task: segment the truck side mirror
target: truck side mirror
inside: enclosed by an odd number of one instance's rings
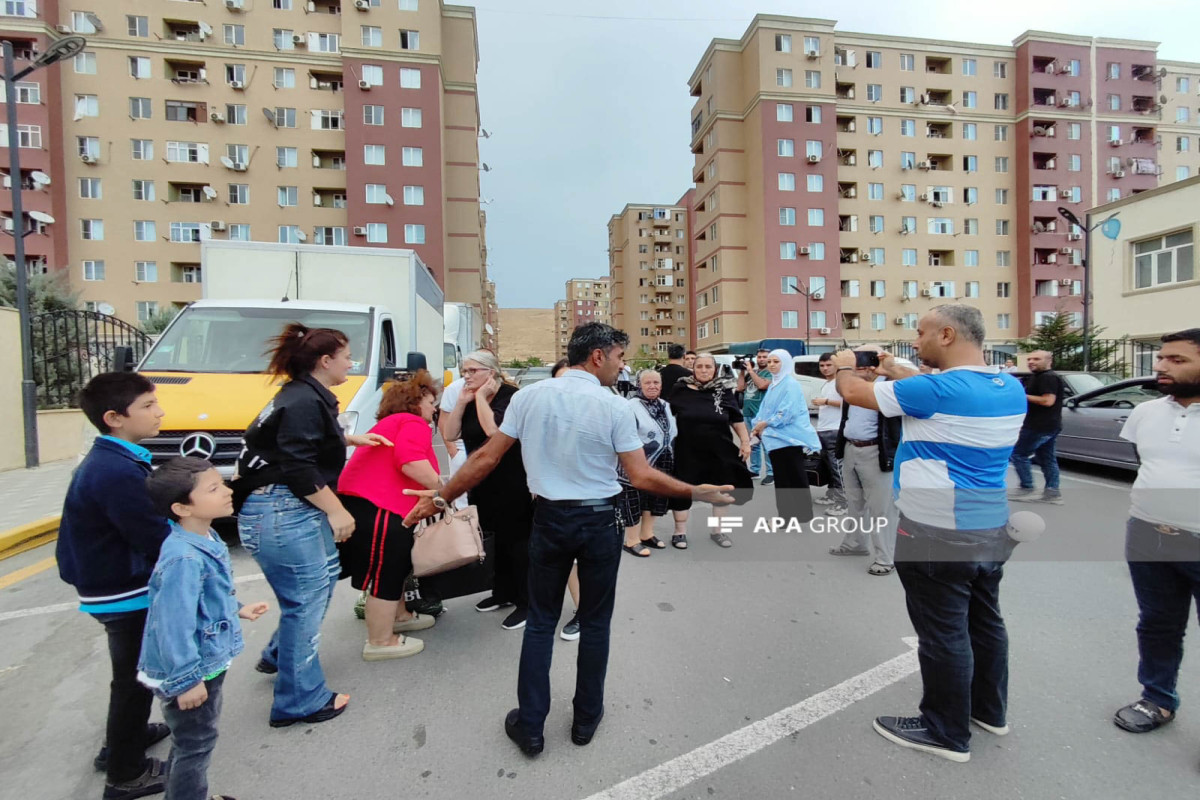
[[[135,362],[132,348],[125,346],[118,346],[113,348],[113,358],[112,371],[117,372],[132,372],[135,368]]]
[[[406,364],[405,371],[411,373],[417,372],[418,370],[427,369],[427,360],[425,355],[420,352],[408,352],[406,356]]]

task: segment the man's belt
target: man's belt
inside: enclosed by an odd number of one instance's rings
[[[846,442],[854,446],[862,448],[879,445],[880,441],[878,437],[870,440],[859,440],[846,438]]]
[[[589,508],[598,509],[608,507],[615,507],[617,497],[598,499],[587,499],[551,500],[540,497],[536,500],[540,504],[552,507],[565,508]]]

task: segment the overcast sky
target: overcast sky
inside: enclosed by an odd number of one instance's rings
[[[627,203],[673,203],[690,187],[689,114],[693,102],[685,84],[712,37],[739,39],[756,12],[837,19],[837,30],[1009,45],[1022,31],[1035,30],[1159,41],[1161,59],[1200,61],[1200,0],[1058,0],[1007,0],[989,4],[949,0],[861,0],[845,7],[810,3],[739,0],[606,0],[478,0],[477,9],[480,60],[478,77],[482,124],[492,137],[481,141],[481,158],[492,170],[482,174],[482,192],[488,217],[489,274],[496,283],[499,307],[550,307],[563,296],[563,283],[570,278],[607,274],[607,221]]]

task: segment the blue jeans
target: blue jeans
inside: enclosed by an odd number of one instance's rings
[[[1008,638],[998,599],[1004,564],[1014,545],[1003,530],[963,532],[922,525],[900,516],[894,563],[905,591],[908,614],[919,639],[918,656],[924,691],[919,712],[931,734],[955,751],[968,752],[970,739],[969,720],[970,716],[992,725],[1001,726],[1006,722],[1008,670]]]
[[[264,492],[249,494],[238,516],[239,534],[243,545],[258,563],[276,596],[281,612],[279,626],[261,655],[263,659],[278,666],[271,717],[278,720],[300,718],[316,712],[328,702],[332,693],[326,685],[318,654],[320,628],[341,570],[331,528],[324,513],[294,495],[285,485],[273,485]]]
[[[1176,684],[1183,655],[1183,642],[1193,601],[1197,604],[1200,618],[1200,538],[1187,533],[1162,534],[1147,522],[1132,517],[1127,524],[1126,557],[1139,609],[1137,636],[1139,652],[1138,680],[1143,685],[1143,698],[1173,713],[1180,705]]]
[[[566,508],[537,503],[529,544],[528,613],[521,652],[518,682],[519,724],[526,735],[540,735],[551,704],[550,675],[553,644],[571,565],[577,562],[580,593],[577,615],[581,630],[577,656],[577,676],[573,707],[576,721],[589,725],[603,713],[603,696],[609,650],[610,630],[623,534],[615,508]]]
[[[762,461],[766,462],[766,477],[773,477],[773,467],[769,457],[765,459],[762,458],[765,450],[761,442],[752,446],[749,464],[749,469],[754,477],[758,477]]]
[[[207,700],[197,708],[185,711],[178,708],[177,697],[162,702],[163,717],[171,731],[171,749],[168,761],[166,796],[169,800],[209,800],[207,772],[218,736],[217,726],[222,704],[222,688],[225,672],[205,682],[208,694]]]
[[[1047,433],[1022,429],[1011,456],[1011,461],[1018,475],[1021,488],[1034,488],[1034,483],[1031,462],[1039,465],[1043,474],[1046,489],[1057,491],[1060,483],[1059,470],[1055,450],[1055,444],[1059,431]]]

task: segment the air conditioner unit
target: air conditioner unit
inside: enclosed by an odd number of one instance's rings
[[[1047,74],[1055,74],[1055,66],[1052,61],[1045,66],[1044,71]]]
[[[218,112],[212,112],[210,115],[210,120],[211,122],[220,124],[225,122],[225,118],[224,115]]]
[[[93,164],[98,163],[98,158],[89,154],[84,154],[79,157],[83,163],[89,164]]]
[[[307,40],[305,36],[300,34],[294,34],[292,38],[292,42],[294,46],[306,46]]]
[[[1069,241],[1077,241],[1082,239],[1082,235],[1078,233],[1071,233],[1066,236]]]
[[[314,194],[312,197],[313,206],[318,207],[322,206],[322,198],[320,194]]]
[[[353,234],[357,236],[367,236],[367,228],[363,226],[357,226],[353,228]]]
[[[354,6],[357,10],[362,11],[368,11],[370,7],[370,3],[369,0],[355,0]]]
[[[916,163],[917,168],[921,170],[927,170],[931,169],[930,161],[921,161]]]
[[[921,296],[926,297],[932,297],[932,289],[921,289]]]
[[[820,335],[828,335],[831,333],[831,329],[827,327],[822,327],[818,331]]]
[[[1119,138],[1109,139],[1110,146],[1116,147],[1125,144],[1124,140]]]
[[[1033,135],[1036,136],[1044,137],[1048,135],[1048,128],[1040,126],[1033,127]]]
[[[210,222],[210,227],[212,231],[226,231],[226,222],[219,220],[215,220]]]
[[[13,218],[4,218],[3,224],[4,230],[9,231],[13,231],[15,228],[15,224]]]
[[[905,317],[901,316],[898,316],[893,319],[893,323],[897,325],[903,325],[905,322]]]
[[[811,293],[811,299],[816,300],[824,300],[824,292],[820,290]]]
[[[1039,222],[1035,222],[1032,227],[1033,232],[1038,233],[1045,232],[1046,227],[1043,223]]]
[[[846,321],[846,327],[851,329],[855,329],[859,328],[860,322],[858,318],[853,318]]]
[[[1074,102],[1069,98],[1063,98],[1057,103],[1061,107],[1072,107]],[[1051,104],[1053,101],[1051,98]]]
[[[372,84],[366,80],[358,80],[358,87],[362,90],[366,91],[371,89]]]
[[[232,167],[233,171],[243,172],[247,170],[247,164],[243,162],[232,162]]]
[[[798,247],[798,255],[810,255],[810,247],[806,246]]]
[[[225,0],[224,4],[227,9],[231,11],[241,11],[243,7],[242,0]]]
[[[244,81],[232,80],[228,82],[229,87],[236,90],[241,90],[245,88]]]
[[[1122,170],[1117,170],[1112,173],[1113,178],[1118,179],[1125,177],[1125,172]]]
[[[943,203],[939,201],[933,201],[929,204],[934,208],[941,208],[943,207]]]
[[[868,263],[872,262],[872,257],[870,251],[866,250],[859,251],[859,257],[863,262]]]
[[[814,155],[808,155],[807,158],[807,162],[811,164],[819,163],[820,159],[820,156]]]
[[[1071,279],[1062,279],[1059,281],[1059,285],[1064,286],[1072,286],[1074,281]]]
[[[1064,247],[1059,250],[1059,252],[1064,255],[1070,255],[1073,253],[1073,249],[1068,247]]]
[[[806,56],[808,59],[813,60],[819,58],[819,51],[813,50],[809,50],[811,51],[807,51]]]
[[[1070,199],[1073,195],[1072,191],[1065,189],[1060,191],[1060,199]]]
[[[917,197],[920,201],[924,202],[929,200],[929,194],[927,193],[922,193]]]
[[[57,32],[65,34],[69,34],[73,32],[71,27],[69,25],[61,24],[54,26]]]
[[[856,252],[849,254],[849,263],[857,263],[859,259],[859,254]]]

